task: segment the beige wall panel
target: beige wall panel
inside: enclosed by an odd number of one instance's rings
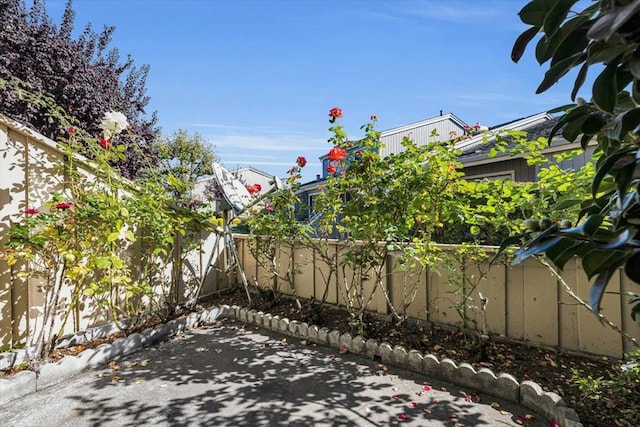
[[[505,283],[505,266],[499,263],[489,267],[487,262],[481,266],[481,270],[486,272],[486,277],[479,284],[473,293],[474,304],[478,307],[474,312],[474,318],[477,323],[477,329],[482,330],[483,321],[481,308],[482,304],[479,295],[481,292],[484,297],[488,298],[488,302],[486,310],[487,324],[487,331],[492,334],[506,335],[506,315],[507,305]]]
[[[62,161],[62,155],[50,147],[40,144],[33,140],[29,140],[28,153],[28,195],[30,207],[44,206],[44,204],[50,200],[51,196],[54,192],[60,193],[64,192],[64,177],[55,170],[56,165]]]
[[[395,310],[399,312],[402,310],[404,282],[408,275],[404,272],[396,268],[398,257],[390,253],[387,257],[387,271],[388,273],[386,283],[387,291]]]
[[[640,317],[635,320],[631,317],[634,304],[628,304],[629,297],[623,294],[621,304],[621,324],[623,331],[640,342]],[[637,294],[640,293],[640,285],[632,281],[622,270],[620,274],[621,282],[621,292],[623,293],[632,292]],[[635,350],[636,348],[629,340],[625,339],[623,341],[623,351],[627,353]]]
[[[558,331],[557,327],[558,317],[558,298],[557,281],[547,269],[534,259],[530,259],[524,262],[525,270],[524,302],[525,340],[545,345],[552,346],[558,345]]]
[[[387,302],[384,294],[386,286],[385,282],[386,278],[386,273],[383,280],[383,283],[376,285],[373,274],[369,279],[364,281],[365,297],[365,305],[370,298],[370,301],[366,307],[366,311],[374,311],[381,314],[387,314]]]
[[[576,351],[580,350],[579,325],[579,311],[584,309],[565,291],[563,286],[559,286],[559,299],[560,303],[559,308],[559,341],[562,348]],[[575,293],[578,289],[576,263],[577,258],[572,258],[565,266],[561,273],[564,280]]]
[[[455,300],[455,296],[449,293],[452,288],[447,282],[449,277],[448,268],[435,266],[429,270],[427,291],[428,293],[428,320],[432,322],[454,325],[460,325],[460,318],[454,307]]]
[[[617,332],[601,323],[591,312],[585,309],[581,309],[579,313],[580,339],[580,350],[585,352],[618,357],[622,357],[623,353],[622,348],[622,338]],[[605,293],[601,302],[601,313],[605,315],[611,322],[617,325],[621,325],[620,306],[620,295]],[[590,288],[595,278],[589,281],[580,263],[577,263],[577,271],[578,293],[583,300],[588,301]],[[619,271],[614,274],[609,283],[606,290],[608,292],[620,292],[620,273]]]
[[[327,294],[326,301],[328,303],[336,304],[338,297],[338,281],[337,272],[331,273],[331,268],[318,254],[316,251],[314,264],[315,272],[314,287],[315,297],[317,301],[322,301],[324,295]],[[328,254],[333,257],[336,254],[337,248],[335,244],[330,244],[328,248]]]
[[[202,251],[200,255],[201,269],[201,273],[200,280],[204,279],[201,295],[206,295],[221,288],[221,283],[218,282],[219,276],[218,272],[216,268],[218,262],[224,249],[224,240],[222,235],[213,232],[204,234],[201,247]],[[237,244],[239,257],[242,258],[243,245],[243,241],[237,240]],[[208,265],[211,262],[212,266]],[[243,264],[241,259],[241,266]]]
[[[291,274],[293,274],[294,269],[292,257],[292,251],[290,247],[286,246],[280,246],[277,251],[277,271],[279,276],[278,281],[279,291],[287,295],[292,295],[291,283],[287,280],[287,276],[291,281]]]
[[[506,333],[509,337],[520,340],[525,340],[525,321],[524,304],[525,294],[524,290],[525,286],[525,268],[523,264],[515,266],[510,266],[506,267],[506,272],[507,282],[505,287],[507,304],[506,319]]]
[[[403,314],[403,305],[409,304],[406,310],[407,315],[412,318],[426,320],[426,268],[414,267],[408,267],[402,272],[397,263],[398,257],[390,255],[387,260],[388,264],[387,271],[390,272],[388,276],[388,285],[390,289],[390,296],[392,303],[399,314]]]
[[[427,314],[427,270],[425,267],[421,272],[417,271],[412,272],[410,279],[413,285],[409,286],[407,297],[409,300],[413,297],[413,300],[407,309],[408,316],[415,319],[426,320]],[[413,293],[414,290],[416,294],[412,297]]]
[[[299,247],[295,249],[295,261],[298,267],[295,276],[295,283],[296,291],[299,297],[307,299],[314,296],[314,273],[315,275],[313,260],[313,251],[307,248]]]
[[[20,214],[25,207],[26,187],[25,188],[26,137],[16,138],[17,134],[13,133],[12,138],[9,137],[9,128],[0,124],[0,249],[9,241],[8,232],[13,221],[18,221],[23,218]],[[20,340],[20,336],[24,336],[16,325],[14,334],[14,316],[19,317],[26,312],[26,286],[22,283],[17,281],[12,283],[12,270],[4,259],[0,259],[0,347],[10,346]],[[19,312],[13,313],[14,307]],[[24,292],[19,291],[24,287]]]
[[[249,249],[249,244],[247,236],[243,236],[235,239],[240,243],[241,241],[241,250],[239,250],[239,256],[243,261],[243,263],[245,274],[250,285],[252,288],[254,285],[254,278],[258,278],[258,271],[257,264],[256,260]],[[221,256],[219,259],[218,263],[222,262],[223,257]],[[222,267],[222,264],[216,264],[220,267]],[[223,272],[219,274],[224,275]]]
[[[200,245],[199,247],[191,251],[185,255],[182,266],[181,281],[181,291],[180,295],[181,301],[186,301],[194,297],[201,277],[203,273],[201,269],[201,260]]]
[[[388,265],[387,269],[389,273],[388,280],[391,300],[394,307],[399,314],[403,314],[403,305],[409,304],[406,308],[406,315],[412,318],[426,320],[426,268],[414,267],[408,267],[402,272],[397,263],[398,257],[391,255],[387,259]]]

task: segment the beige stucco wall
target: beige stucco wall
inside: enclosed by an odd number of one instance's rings
[[[4,249],[12,222],[21,221],[25,208],[36,208],[46,212],[45,202],[49,200],[53,192],[65,192],[64,179],[54,166],[63,160],[63,151],[55,142],[5,117],[0,114],[0,250]],[[34,265],[16,265],[9,267],[4,259],[0,259],[0,348],[23,343],[29,330],[39,327],[44,295],[40,286],[44,279],[34,274],[28,279],[17,277],[20,270],[35,269]],[[207,272],[202,294],[206,294],[230,285],[227,275],[214,268],[206,269],[216,238],[216,234],[202,234],[200,250],[190,254],[184,266],[185,280],[200,280]],[[105,323],[109,320],[107,314],[99,309],[90,299],[86,299],[73,313],[65,329],[66,333]],[[139,271],[140,260],[139,245],[134,244],[125,250],[133,272]],[[59,320],[68,303],[72,284],[63,290]],[[96,178],[90,167],[80,159],[80,172],[92,180]],[[217,256],[212,260],[217,267],[221,263],[222,257]],[[225,246],[222,242],[216,252],[220,254]],[[165,275],[170,275],[171,265],[165,268]],[[182,294],[185,299],[190,295]]]
[[[534,259],[530,259],[520,265],[511,267],[499,264],[489,267],[483,264],[482,269],[488,271],[486,278],[479,283],[472,296],[475,304],[480,305],[478,291],[489,299],[487,310],[487,329],[490,334],[570,351],[617,357],[622,357],[623,353],[632,350],[632,345],[610,328],[600,323],[593,314],[575,303],[550,271]],[[451,293],[452,289],[447,283],[446,269],[435,269],[420,273],[415,298],[407,310],[409,317],[447,325],[461,326],[461,319],[453,307],[453,303],[461,298]],[[621,271],[613,277],[602,302],[602,313],[631,336],[640,340],[640,326],[630,318],[631,307],[627,303],[627,297],[616,292],[638,291],[637,285],[631,282]],[[324,288],[322,276],[328,272],[327,266],[316,256],[307,249],[295,250],[297,262],[301,262],[301,273],[296,275],[295,282],[296,291],[299,296],[321,299]],[[577,258],[568,262],[562,274],[565,281],[582,299],[587,300],[590,284]],[[401,306],[404,294],[414,289],[405,285],[404,273],[390,270],[384,285],[388,289],[392,304],[397,308]],[[256,264],[248,248],[248,236],[236,235],[242,262],[248,272],[255,275]],[[369,307],[370,311],[386,314],[392,312],[388,309],[383,293],[378,289]],[[330,284],[328,303],[344,305],[339,289],[344,285],[341,277]],[[482,324],[481,310],[466,308],[466,315],[471,321],[471,328],[480,328]],[[467,275],[477,274],[473,265],[467,265]],[[370,282],[366,284],[368,294],[374,285]],[[280,286],[283,293],[290,293],[286,286]],[[340,250],[338,243],[333,243],[333,250]],[[442,250],[451,250],[451,246],[442,246]],[[389,266],[394,262],[391,255],[388,260]],[[485,248],[490,253],[496,248]],[[268,276],[266,272],[261,271],[264,277]]]

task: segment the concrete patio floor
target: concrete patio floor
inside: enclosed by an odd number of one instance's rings
[[[119,360],[102,369],[85,372],[69,380],[0,407],[0,426],[190,426],[341,425],[364,426],[408,425],[417,426],[492,426],[511,425],[548,426],[548,422],[526,409],[487,396],[429,380],[421,375],[382,365],[374,361],[349,354],[342,355],[329,348],[306,344],[298,339],[283,336],[251,326],[229,320],[193,330]],[[535,416],[532,420],[524,419],[527,414]]]

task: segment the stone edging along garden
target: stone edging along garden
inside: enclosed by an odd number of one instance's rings
[[[375,340],[327,329],[250,309],[224,305],[203,310],[145,330],[141,333],[134,333],[125,338],[120,338],[109,344],[102,344],[94,349],[88,349],[76,356],[66,356],[58,362],[42,365],[39,375],[32,371],[21,371],[9,379],[0,379],[0,405],[63,381],[88,369],[103,365],[116,358],[128,355],[141,348],[152,345],[169,338],[173,334],[203,324],[212,323],[219,319],[228,318],[255,325],[276,332],[338,349],[343,348],[352,353],[425,375],[431,378],[474,390],[524,406],[549,420],[555,419],[559,426],[577,427],[582,425],[576,412],[567,406],[560,396],[551,392],[544,392],[537,383],[530,381],[518,382],[513,376],[503,373],[497,375],[487,368],[477,370],[465,362],[458,365],[451,359],[439,359],[430,353],[425,355],[415,350],[408,351],[402,346],[393,347],[389,344]],[[69,344],[74,345],[86,340],[91,334],[80,332],[68,338]]]

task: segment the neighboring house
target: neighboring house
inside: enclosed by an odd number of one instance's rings
[[[441,140],[461,139],[454,146],[463,152],[459,158],[467,179],[492,179],[507,178],[517,181],[536,181],[539,166],[529,166],[523,155],[511,156],[507,153],[499,153],[496,157],[489,158],[489,151],[495,144],[494,135],[507,135],[507,131],[527,131],[529,141],[547,136],[557,121],[551,114],[544,112],[488,128],[480,128],[480,130],[489,130],[488,134],[475,131],[479,127],[471,127],[450,113],[418,122],[394,128],[381,132],[381,140],[385,145],[380,151],[381,156],[385,156],[402,151],[401,141],[405,136],[411,139],[419,146],[424,145],[434,140],[434,134]],[[328,158],[325,154],[320,159],[322,163],[322,175],[317,175],[316,180],[302,184],[299,192],[302,202],[306,202],[309,208],[307,218],[313,214],[314,197],[322,191],[322,185],[327,177]],[[550,155],[557,152],[580,148],[580,143],[569,143],[558,134],[554,139],[552,145],[541,152]],[[591,156],[593,148],[589,146],[584,154],[562,163],[560,167],[577,169],[585,164]]]
[[[451,113],[443,115],[390,129],[381,132],[380,137],[381,141],[384,145],[380,150],[380,156],[385,157],[391,154],[400,152],[404,150],[401,143],[406,136],[420,146],[436,140],[447,140],[464,135],[468,126],[461,120]],[[326,154],[320,157],[322,165],[322,178],[327,178],[327,166],[329,166],[329,160]]]
[[[483,141],[483,134],[456,143],[455,147],[462,151],[459,161],[463,164],[463,170],[466,179],[497,179],[508,178],[515,181],[524,182],[532,182],[537,180],[540,165],[531,166],[526,163],[525,154],[511,155],[507,152],[499,152],[495,157],[489,157],[489,152],[495,145],[495,139],[492,135],[501,135],[506,136],[508,131],[514,130],[527,132],[527,140],[535,140],[541,137],[546,138],[558,120],[546,112],[519,119],[490,128],[487,142]],[[542,150],[543,154],[550,156],[555,153],[582,148],[579,143],[570,143],[560,136],[556,134],[550,146]],[[593,152],[593,147],[587,147],[584,153],[560,164],[563,169],[577,169],[584,165],[590,159]]]
[[[223,202],[217,189],[215,178],[211,176],[197,181],[192,192],[192,198],[201,201],[210,203],[212,208],[217,211],[229,209],[227,204]],[[274,177],[268,173],[252,167],[244,167],[230,172],[246,186],[252,186],[258,183],[261,188],[258,194],[264,194],[270,191],[274,185],[273,182]]]

